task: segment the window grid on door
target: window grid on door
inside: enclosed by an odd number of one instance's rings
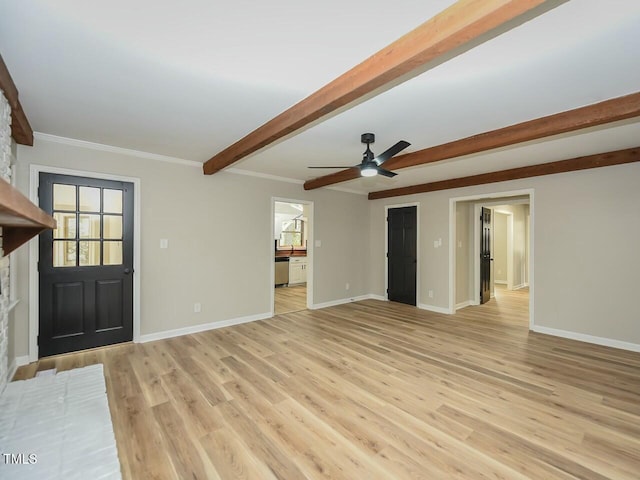
[[[53,234],[53,267],[84,267],[106,265],[121,265],[123,261],[123,190],[81,186],[53,183],[53,215],[58,225]]]

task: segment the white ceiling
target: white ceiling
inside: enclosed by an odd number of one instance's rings
[[[20,91],[20,100],[35,131],[49,134],[202,162],[451,4],[451,0],[390,1],[368,0],[309,2],[298,0],[273,0],[269,2],[192,0],[117,0],[84,2],[75,0],[0,0],[0,51]],[[501,127],[631,93],[640,90],[640,0],[572,0],[401,85],[235,164],[233,168],[303,181],[335,170],[307,170],[306,165],[354,165],[361,160],[360,134],[369,130],[378,136],[372,150],[379,153],[402,138],[412,143],[409,152]],[[640,118],[585,131],[427,166],[401,170],[396,178],[356,179],[341,185],[353,191],[366,192],[637,146],[640,142]]]

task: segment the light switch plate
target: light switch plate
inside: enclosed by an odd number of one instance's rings
[[[163,249],[167,249],[168,247],[168,239],[160,239],[160,248]]]

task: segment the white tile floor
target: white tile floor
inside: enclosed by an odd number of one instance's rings
[[[47,376],[9,383],[0,397],[0,478],[23,479],[80,479],[84,480],[121,479],[121,474],[107,397],[102,364],[98,364]]]

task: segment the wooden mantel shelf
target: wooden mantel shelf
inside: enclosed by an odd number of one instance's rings
[[[40,233],[45,230],[55,228],[56,224],[55,219],[39,208],[15,188],[3,179],[0,179],[0,225],[2,228],[2,248],[5,255],[9,254],[21,245]]]

